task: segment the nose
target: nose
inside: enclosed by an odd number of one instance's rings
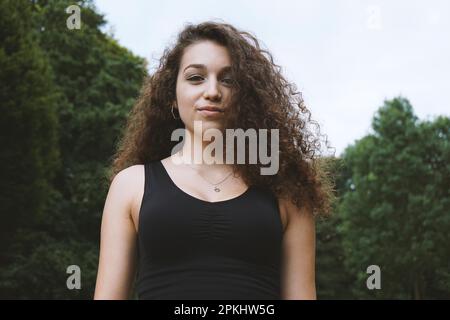
[[[218,81],[213,79],[209,81],[206,87],[203,95],[205,99],[212,100],[220,100],[222,96],[218,86]]]

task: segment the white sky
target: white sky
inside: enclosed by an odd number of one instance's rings
[[[275,63],[281,66],[285,77],[296,84],[312,113],[312,118],[320,124],[322,133],[327,135],[338,157],[347,145],[369,133],[372,116],[385,100],[401,95],[409,99],[420,119],[430,119],[440,114],[449,116],[450,112],[450,1],[446,0],[419,1],[407,0],[352,0],[264,1],[260,0],[220,1],[194,0],[190,1],[96,0],[96,5],[100,13],[104,14],[108,23],[107,31],[112,32],[119,43],[149,61],[150,68],[154,68],[165,47],[172,43],[185,23],[197,23],[213,19],[220,19],[255,35],[263,46],[274,56]]]

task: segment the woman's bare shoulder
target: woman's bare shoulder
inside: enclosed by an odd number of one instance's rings
[[[126,168],[118,172],[114,177],[110,187],[110,192],[112,192],[118,197],[127,202],[127,204],[131,206],[135,206],[138,197],[142,193],[145,181],[145,172],[144,165],[140,164],[136,164]]]
[[[138,164],[126,168],[119,172],[116,177],[119,180],[120,188],[124,194],[127,194],[126,200],[129,205],[129,213],[132,219],[135,226],[136,231],[138,230],[139,214],[140,209],[144,193],[145,183],[145,168],[143,164]]]
[[[125,192],[129,191],[134,189],[134,188],[138,182],[143,181],[144,177],[144,165],[140,164],[137,165],[133,165],[124,169],[120,171],[115,175],[111,184]]]

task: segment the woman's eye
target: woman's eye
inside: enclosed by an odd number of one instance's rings
[[[198,76],[193,76],[187,79],[190,81],[198,81],[202,79],[202,77]]]
[[[233,84],[233,80],[228,78],[224,78],[226,79],[221,80],[230,85]]]

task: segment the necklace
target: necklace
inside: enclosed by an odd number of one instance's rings
[[[223,179],[217,183],[212,183],[210,182],[205,178],[195,169],[190,165],[186,163],[187,167],[188,166],[194,171],[205,181],[209,184],[213,186],[214,188],[212,189],[216,192],[220,192],[222,190],[217,186],[222,183],[230,177],[233,172],[231,172]],[[183,156],[178,153],[177,155],[181,158]]]

